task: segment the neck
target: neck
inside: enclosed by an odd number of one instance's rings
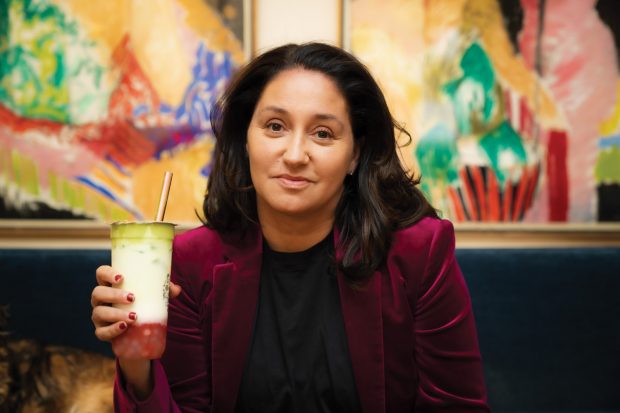
[[[296,252],[303,251],[315,245],[324,239],[331,232],[334,222],[334,216],[301,220],[297,217],[285,216],[262,216],[259,210],[259,219],[263,236],[272,250],[279,252]]]

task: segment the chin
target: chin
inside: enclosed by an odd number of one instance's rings
[[[274,202],[266,203],[266,208],[264,208],[264,211],[270,214],[280,215],[290,217],[298,217],[302,218],[306,215],[311,214],[313,209],[305,203],[298,200],[290,200],[283,199],[279,200],[275,200]]]

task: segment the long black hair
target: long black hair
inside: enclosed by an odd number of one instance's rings
[[[290,44],[273,49],[257,57],[237,73],[211,113],[211,121],[216,140],[213,162],[203,206],[206,225],[222,233],[242,232],[257,224],[256,195],[251,182],[246,147],[247,131],[256,105],[267,84],[279,73],[286,69],[299,68],[320,72],[334,80],[347,103],[355,144],[360,153],[358,165],[353,175],[345,178],[343,194],[336,211],[335,224],[340,232],[340,247],[344,249],[344,255],[338,265],[350,282],[359,283],[367,279],[386,259],[391,244],[392,232],[397,229],[407,227],[427,216],[438,216],[418,187],[419,180],[405,171],[398,156],[395,130],[410,136],[391,116],[383,94],[367,68],[351,54],[339,48],[320,43],[308,43],[300,45]]]

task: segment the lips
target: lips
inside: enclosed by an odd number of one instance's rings
[[[295,176],[284,174],[276,177],[276,178],[281,185],[287,188],[298,189],[303,188],[307,186],[312,182],[310,180],[304,177],[300,176]]]

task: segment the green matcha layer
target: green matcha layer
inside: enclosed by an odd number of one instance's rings
[[[111,239],[136,240],[153,239],[172,240],[174,236],[174,230],[175,224],[163,222],[119,222],[111,224]]]

